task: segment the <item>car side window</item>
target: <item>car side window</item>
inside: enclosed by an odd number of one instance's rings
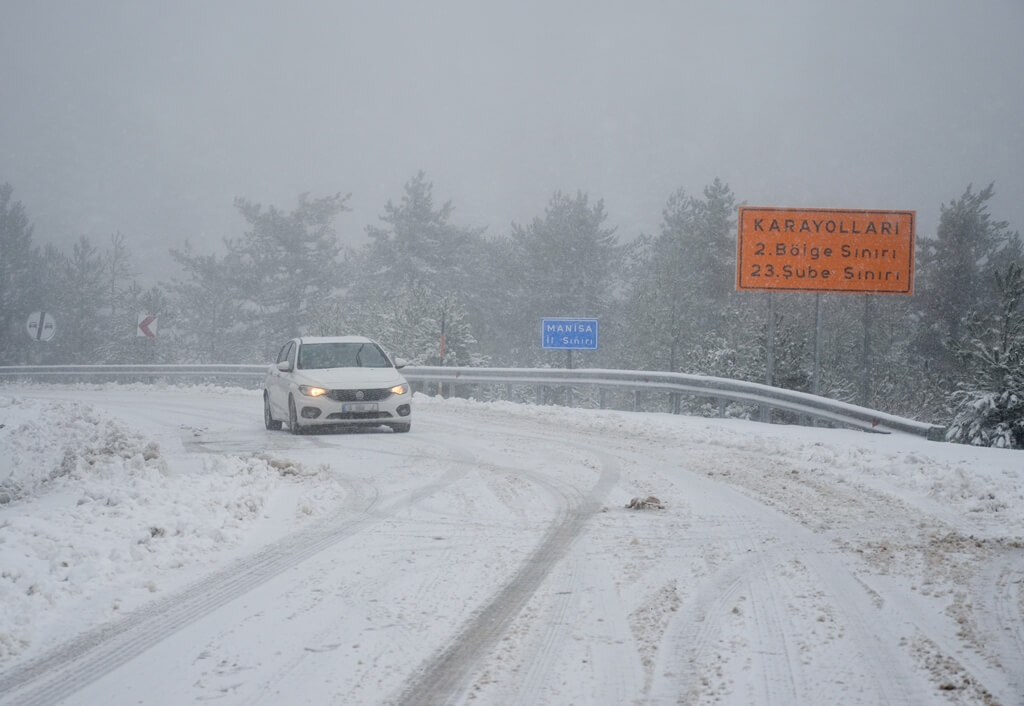
[[[278,357],[276,362],[278,363],[290,360],[292,352],[294,348],[294,342],[290,341],[284,345],[279,353]]]

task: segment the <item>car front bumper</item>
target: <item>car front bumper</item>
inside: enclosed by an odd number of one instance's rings
[[[392,423],[409,423],[411,419],[411,394],[396,395],[391,394],[380,400],[350,399],[356,396],[349,391],[331,390],[328,395],[313,397],[302,395],[296,396],[296,412],[302,426],[321,425],[376,425]]]

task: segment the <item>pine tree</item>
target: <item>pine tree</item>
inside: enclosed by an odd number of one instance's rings
[[[947,438],[962,443],[1020,449],[1024,449],[1024,305],[1024,267],[1012,262],[1006,269],[995,273],[995,288],[998,294],[998,311],[985,319],[972,319],[965,324],[971,335],[958,353],[967,372],[956,397],[959,405]]]
[[[366,333],[411,362],[433,365],[439,364],[442,318],[446,317],[448,349],[447,365],[466,364],[481,359],[464,302],[473,298],[470,294],[474,285],[479,285],[483,250],[482,229],[462,227],[452,222],[454,207],[449,200],[435,208],[432,185],[421,170],[404,185],[403,195],[397,205],[389,199],[380,218],[383,225],[367,227],[370,243],[355,256],[352,266],[354,284],[346,294],[344,303],[336,318],[348,329]]]
[[[106,305],[107,282],[105,257],[86,236],[82,236],[73,246],[71,255],[62,259],[58,282],[60,322],[58,334],[53,339],[60,362],[81,364],[105,362],[100,355],[100,350],[105,341],[111,335],[109,309]]]
[[[917,349],[943,373],[956,379],[957,352],[963,345],[967,322],[973,318],[983,318],[991,313],[993,272],[1008,260],[1020,256],[1020,236],[1009,231],[1007,222],[993,220],[988,211],[988,201],[994,196],[994,184],[976,193],[970,184],[960,198],[943,207],[935,240],[919,240],[917,292],[922,301],[921,324],[917,342]]]
[[[703,190],[704,199],[689,196],[682,188],[671,195],[662,213],[661,233],[656,237],[645,236],[637,241],[630,266],[629,321],[634,332],[629,336],[649,347],[643,366],[676,371],[718,373],[701,369],[701,361],[723,360],[733,354],[714,352],[723,345],[735,353],[732,319],[739,312],[733,296],[735,276],[735,200],[728,186],[717,179]]]
[[[158,286],[146,290],[134,281],[120,293],[120,304],[111,320],[111,328],[117,334],[100,350],[107,350],[104,359],[111,361],[144,364],[196,362],[192,359],[182,357],[184,352],[174,337],[174,315],[167,294]],[[138,313],[147,313],[159,316],[160,327],[156,339],[137,335]],[[242,359],[227,359],[231,362]]]
[[[478,344],[474,354],[475,359],[492,361],[493,364],[507,364],[509,360],[509,322],[500,314],[508,305],[510,291],[504,279],[511,256],[511,244],[507,238],[487,239],[480,237],[467,255],[468,271],[469,275],[466,291],[459,294],[458,304],[465,309],[465,320]]]
[[[169,308],[166,312],[163,339],[173,343],[178,350],[181,362],[198,363],[247,362],[261,362],[266,360],[265,346],[259,337],[253,335],[245,309],[245,301],[236,273],[240,266],[240,255],[231,251],[222,258],[212,254],[200,255],[186,242],[183,250],[173,249],[169,253],[183,271],[184,279],[174,279],[167,285],[170,296]]]
[[[106,363],[138,363],[171,360],[172,348],[167,336],[161,336],[155,340],[138,336],[138,315],[142,313],[160,316],[164,324],[169,321],[166,296],[159,287],[153,287],[145,293],[135,280],[136,276],[126,238],[122,233],[118,232],[111,236],[110,248],[101,254],[105,283],[105,292],[103,298],[103,310],[109,333],[99,345],[98,355]]]
[[[703,200],[695,200],[694,204],[692,245],[697,256],[693,261],[694,269],[690,272],[714,317],[735,291],[736,255],[735,240],[736,228],[736,200],[730,188],[717,178],[703,190]]]
[[[500,282],[505,288],[506,297],[501,311],[496,313],[509,327],[507,355],[514,364],[529,365],[552,360],[540,350],[540,322],[543,317],[577,317],[600,318],[612,309],[613,297],[620,284],[619,267],[625,249],[618,243],[614,229],[605,226],[606,214],[601,200],[591,204],[588,196],[580,192],[573,198],[557,192],[552,197],[542,218],[536,218],[527,226],[513,225],[508,247],[508,259]]]
[[[20,202],[12,202],[13,188],[8,184],[0,184],[0,364],[9,365],[28,362],[30,346],[36,345],[29,339],[25,326],[30,314],[47,306],[43,300],[45,281],[40,275],[42,269],[41,257],[33,242],[33,231],[23,206]]]
[[[348,196],[334,195],[316,199],[300,196],[297,208],[288,214],[272,206],[267,209],[243,199],[236,199],[236,206],[250,228],[240,239],[226,240],[232,263],[238,266],[231,274],[240,297],[251,308],[249,334],[263,343],[263,359],[270,359],[282,341],[303,333],[318,302],[336,295],[340,284],[338,274],[341,261],[341,249],[334,227],[335,218],[347,209]]]
[[[360,267],[362,286],[376,292],[398,289],[419,289],[439,297],[451,293],[465,293],[470,276],[471,254],[483,230],[456,226],[450,221],[455,208],[449,200],[435,209],[432,184],[421,170],[405,184],[402,197],[398,205],[389,200],[380,219],[386,225],[366,227],[371,243]]]

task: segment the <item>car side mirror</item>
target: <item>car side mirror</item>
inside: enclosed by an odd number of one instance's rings
[[[393,362],[396,369],[400,369],[405,367],[408,363],[405,359],[396,357]]]
[[[285,360],[277,363],[276,368],[281,372],[290,372],[293,370],[291,361]]]

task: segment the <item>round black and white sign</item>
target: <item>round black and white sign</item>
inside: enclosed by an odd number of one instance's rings
[[[27,329],[30,336],[33,340],[42,341],[50,341],[54,336],[56,327],[54,318],[50,313],[37,311],[30,314],[27,321]]]

